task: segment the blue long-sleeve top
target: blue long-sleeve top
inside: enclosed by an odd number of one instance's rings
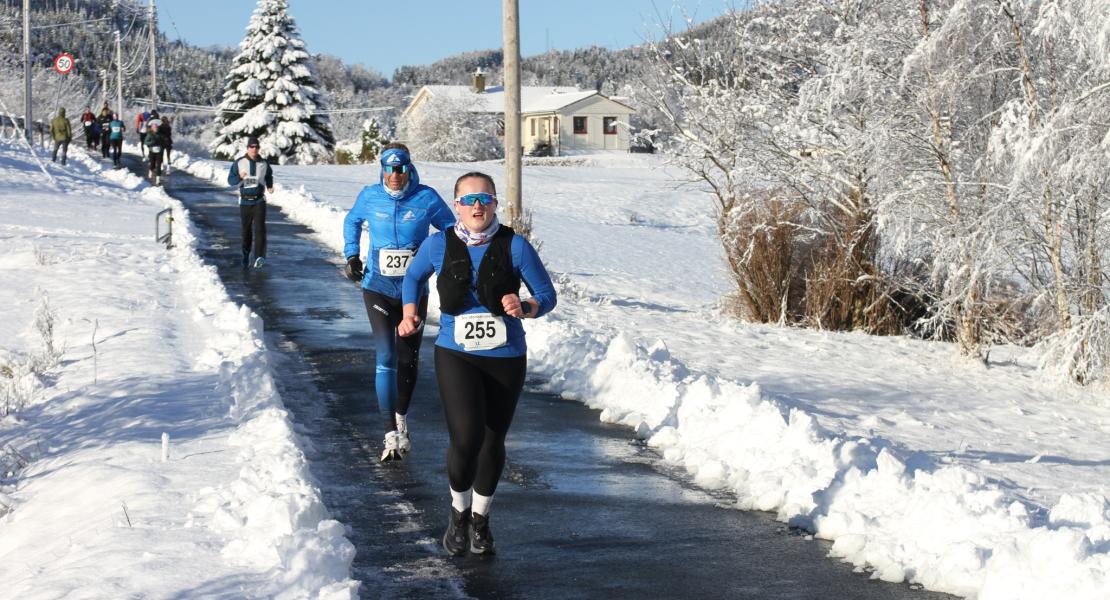
[[[557,304],[556,292],[549,275],[533,246],[523,237],[514,234],[510,245],[513,273],[520,278],[539,305],[539,309],[535,316],[541,316],[551,311]],[[437,275],[441,272],[446,246],[446,235],[455,235],[452,231],[435,233],[423,244],[410,264],[404,278],[402,300],[404,304],[416,303],[419,298],[419,292],[434,271]],[[455,341],[455,316],[443,313],[440,319],[440,329],[436,342],[437,346],[481,356],[502,357],[514,357],[526,355],[527,350],[524,330],[520,319],[505,315],[507,342],[502,347],[486,350],[466,350]],[[485,253],[489,247],[489,243],[478,246],[468,246],[472,267],[472,283],[476,284],[478,268]],[[489,313],[488,309],[481,304],[473,289],[463,307],[462,314]]]
[[[361,284],[362,288],[394,298],[401,298],[403,276],[388,276],[380,273],[380,249],[418,249],[429,235],[429,225],[441,231],[455,225],[455,215],[434,189],[419,183],[419,176],[413,167],[405,194],[399,199],[392,198],[381,183],[363,188],[344,220],[344,258],[348,259],[360,254],[360,240],[363,222],[368,225],[370,242],[365,273]],[[426,284],[420,289],[425,296],[428,292]]]

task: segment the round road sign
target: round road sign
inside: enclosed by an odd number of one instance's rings
[[[73,69],[75,65],[75,60],[72,54],[66,53],[62,53],[55,57],[53,65],[54,69],[59,73],[64,75],[70,73]]]

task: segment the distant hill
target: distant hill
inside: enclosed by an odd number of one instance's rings
[[[641,81],[644,69],[649,66],[646,49],[641,45],[619,50],[610,50],[599,46],[563,51],[550,51],[543,54],[521,58],[521,78],[524,85],[576,86],[582,89],[594,89],[607,94],[617,93],[623,86]],[[434,84],[470,85],[472,73],[480,66],[487,74],[487,82],[502,82],[503,54],[501,48],[458,54],[424,66],[403,66],[395,70],[392,79],[394,85],[420,86]],[[682,34],[686,37],[717,41],[727,36],[727,19],[722,17],[694,27]]]

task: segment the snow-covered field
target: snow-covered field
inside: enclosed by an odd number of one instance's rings
[[[551,391],[602,409],[602,418],[627,425],[702,486],[731,491],[739,507],[766,510],[833,542],[833,553],[890,581],[912,580],[936,590],[985,599],[1110,598],[1110,511],[1105,483],[1110,475],[1110,402],[1105,389],[1083,390],[1046,380],[1021,348],[994,348],[989,366],[960,362],[947,344],[749,325],[723,317],[719,299],[731,289],[717,243],[710,199],[651,156],[607,154],[556,166],[529,165],[524,171],[525,206],[532,210],[541,255],[559,283],[560,305],[553,314],[529,325],[530,364]],[[0,299],[7,308],[0,326],[0,362],[38,351],[35,311],[46,293],[66,349],[62,363],[28,393],[32,405],[0,422],[0,458],[6,466],[0,495],[0,577],[23,596],[165,594],[244,588],[244,595],[351,594],[350,549],[338,524],[327,519],[270,380],[255,318],[230,304],[212,270],[200,265],[178,214],[179,246],[168,253],[151,242],[154,212],[175,202],[129,177],[104,173],[90,160],[52,171],[56,187],[16,147],[0,144],[0,230],[6,251],[0,258]],[[372,167],[275,167],[278,191],[271,202],[317,231],[322,243],[340,253],[342,217],[363,185],[378,181]],[[503,182],[501,164],[419,164],[422,180],[449,197],[455,176],[482,169]],[[178,157],[175,166],[222,182],[226,165]],[[161,432],[170,432],[169,461],[161,461]],[[12,446],[28,464],[2,452]]]

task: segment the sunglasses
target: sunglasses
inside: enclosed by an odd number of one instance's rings
[[[464,206],[474,206],[477,202],[484,206],[488,206],[496,201],[496,196],[488,193],[474,193],[461,196],[455,200]]]
[[[403,174],[408,173],[409,169],[409,164],[404,164],[402,165],[389,165],[383,166],[383,172],[386,174]]]
[[[246,147],[249,149],[254,148],[256,149],[260,147],[259,145],[250,145]]]

